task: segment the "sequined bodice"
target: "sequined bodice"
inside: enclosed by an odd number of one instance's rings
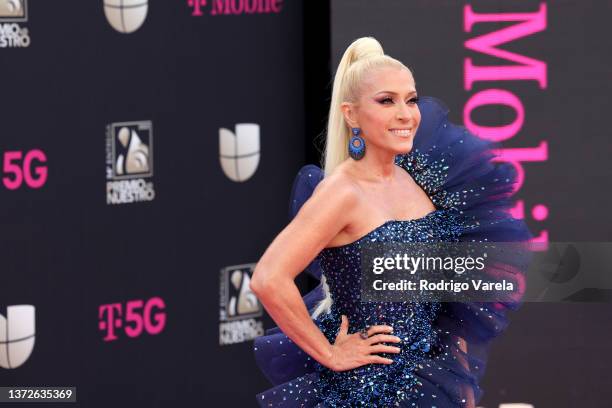
[[[459,232],[455,218],[447,210],[437,210],[421,218],[413,220],[392,220],[386,222],[359,239],[349,244],[324,249],[320,255],[321,266],[328,283],[334,306],[334,310],[348,316],[351,327],[360,328],[377,324],[390,323],[392,318],[405,318],[412,314],[412,306],[408,304],[394,303],[389,304],[383,303],[361,302],[360,298],[361,282],[361,248],[363,242],[430,242],[451,241],[455,240]],[[397,311],[403,311],[400,316]]]
[[[355,241],[345,245],[324,249],[309,267],[309,272],[318,278],[323,271],[333,303],[329,311],[316,317],[314,321],[330,342],[334,342],[339,331],[342,314],[349,318],[349,334],[373,325],[390,324],[402,342],[393,344],[402,350],[399,354],[381,354],[393,360],[393,364],[369,364],[347,371],[331,371],[312,359],[281,332],[271,332],[256,342],[257,363],[277,386],[257,396],[261,407],[319,408],[362,407],[374,408],[401,407],[472,407],[481,395],[478,385],[488,344],[507,324],[505,310],[519,305],[512,303],[494,312],[485,305],[469,302],[428,303],[406,302],[361,302],[362,253],[371,248],[369,243],[483,242],[491,240],[509,242],[528,240],[531,236],[525,225],[508,215],[517,175],[513,166],[492,162],[495,146],[448,121],[448,110],[441,102],[424,96],[419,103],[422,118],[411,153],[396,156],[396,164],[407,171],[428,196],[437,210],[420,219],[387,221]],[[299,173],[292,189],[291,214],[296,214],[324,177],[324,172],[316,166],[305,166]],[[322,296],[322,288],[318,287],[304,298],[309,311]]]
[[[411,389],[416,386],[414,370],[435,345],[436,334],[432,327],[438,308],[435,304],[407,302],[362,302],[360,298],[361,284],[361,246],[367,242],[425,242],[456,241],[462,229],[456,214],[451,210],[439,209],[421,218],[413,220],[394,220],[388,221],[352,243],[324,249],[319,256],[321,267],[328,283],[333,302],[330,312],[319,317],[317,323],[330,342],[334,341],[337,334],[341,315],[346,315],[349,320],[349,334],[367,327],[380,324],[392,325],[395,335],[401,338],[402,342],[396,345],[401,349],[400,355],[387,355],[395,361],[392,365],[369,365],[343,372],[333,372],[320,366],[321,377],[317,385],[324,395],[336,395],[338,404],[334,405],[334,397],[326,401],[329,406],[343,406],[340,401],[364,401],[364,406],[380,406],[380,398],[396,401],[411,393]],[[341,395],[348,390],[355,395]],[[362,392],[362,399],[354,397]]]

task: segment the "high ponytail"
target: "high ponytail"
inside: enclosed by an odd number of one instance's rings
[[[404,64],[386,55],[380,43],[372,37],[363,37],[354,41],[345,51],[339,64],[335,75],[328,121],[326,144],[324,153],[323,168],[326,176],[330,175],[338,165],[348,158],[348,143],[350,136],[349,128],[340,107],[343,102],[357,102],[363,78],[372,69],[392,66],[409,70]],[[325,296],[323,300],[317,305],[312,315],[314,319],[321,314],[329,312],[332,304],[332,300],[325,276],[322,276],[321,282]]]
[[[364,76],[373,68],[392,66],[408,69],[400,62],[386,55],[380,43],[372,37],[363,37],[356,40],[346,49],[338,66],[334,80],[328,121],[326,142],[323,165],[326,176],[331,174],[338,165],[348,158],[347,146],[350,136],[350,132],[341,109],[341,103],[346,102],[356,102],[359,97],[359,93]]]

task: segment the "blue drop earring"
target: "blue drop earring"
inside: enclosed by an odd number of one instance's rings
[[[359,160],[363,158],[365,154],[366,147],[364,139],[360,136],[361,130],[360,128],[351,128],[353,136],[349,139],[348,150],[349,156],[355,160]]]

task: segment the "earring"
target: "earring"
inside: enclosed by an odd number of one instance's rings
[[[365,154],[366,147],[364,139],[360,136],[361,130],[360,128],[352,128],[352,132],[353,136],[349,139],[348,150],[349,156],[355,160],[359,160],[363,158]]]

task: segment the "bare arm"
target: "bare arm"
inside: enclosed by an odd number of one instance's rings
[[[398,353],[399,348],[375,344],[381,342],[399,342],[398,337],[379,334],[366,340],[359,338],[358,334],[348,335],[348,321],[343,317],[341,332],[333,345],[330,343],[312,320],[297,288],[294,279],[337,234],[347,226],[358,201],[357,190],[348,182],[332,176],[321,183],[290,224],[279,234],[268,248],[256,266],[251,284],[252,289],[281,330],[303,350],[321,364],[333,370],[341,371],[370,363],[388,363],[392,361],[370,353],[385,352]],[[383,326],[371,328],[370,334],[388,332],[391,328]]]

